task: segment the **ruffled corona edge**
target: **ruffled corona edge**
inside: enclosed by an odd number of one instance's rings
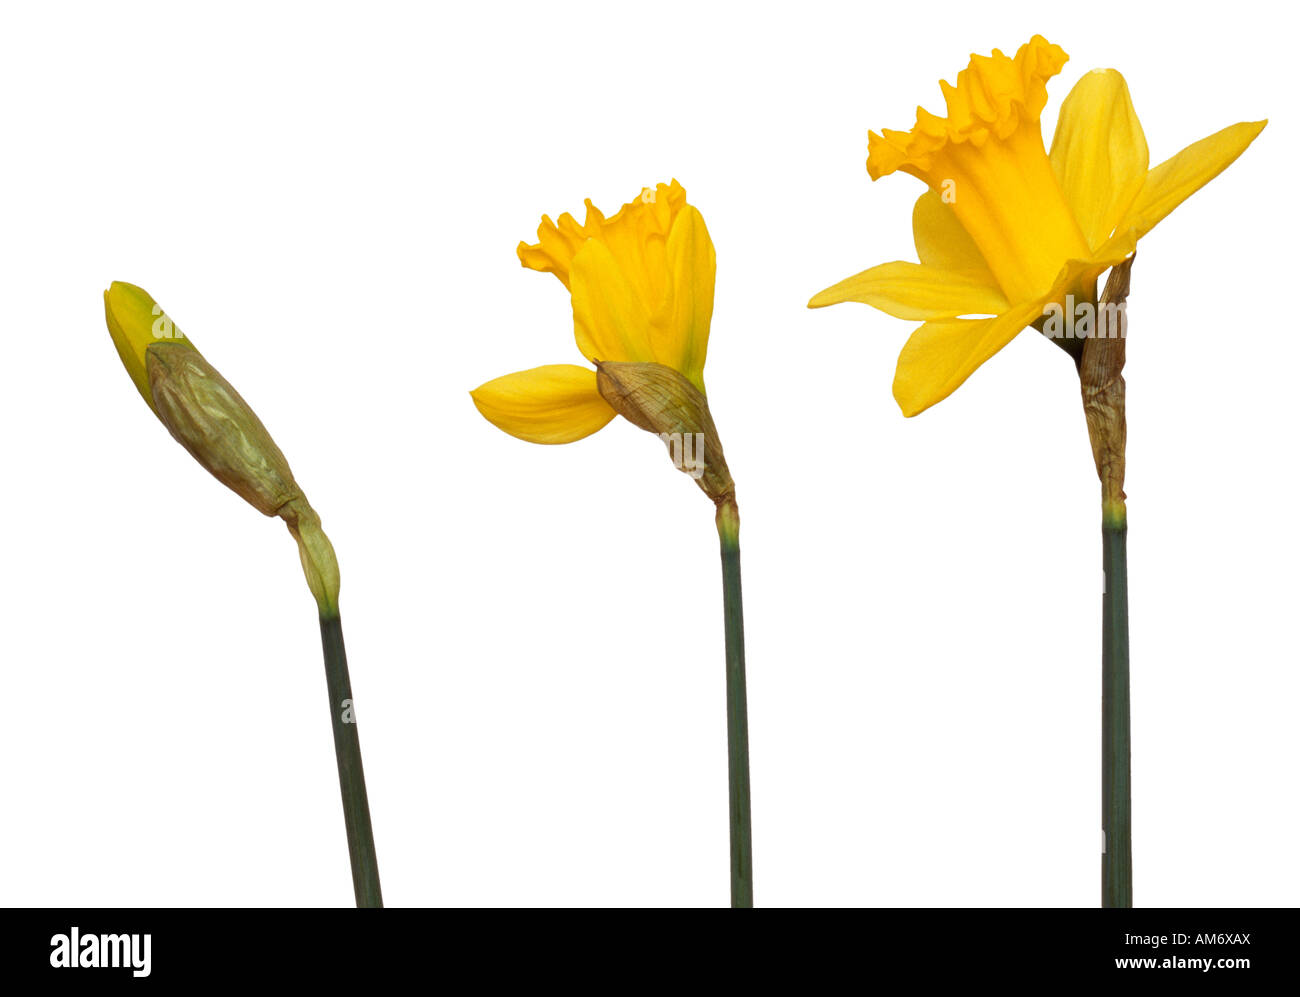
[[[574,256],[586,240],[593,238],[608,242],[614,252],[623,245],[644,245],[647,239],[656,236],[665,240],[674,220],[686,203],[686,191],[675,179],[669,184],[660,183],[654,188],[644,188],[638,197],[622,206],[613,216],[606,217],[587,199],[585,222],[580,225],[572,215],[566,212],[553,223],[548,215],[543,217],[538,229],[538,244],[530,245],[521,241],[516,249],[523,267],[546,273],[553,273],[568,287],[570,269]]]
[[[910,132],[882,129],[881,133],[869,132],[867,169],[873,181],[898,170],[922,175],[930,171],[934,155],[950,143],[968,142],[979,148],[991,135],[1004,140],[1023,123],[1036,123],[1047,100],[1046,81],[1059,72],[1069,57],[1061,48],[1037,34],[1010,58],[995,48],[991,56],[972,55],[968,67],[958,74],[956,86],[940,81],[947,108],[947,117],[939,117],[918,106],[916,124]]]

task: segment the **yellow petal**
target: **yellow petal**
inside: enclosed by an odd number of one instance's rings
[[[652,362],[656,360],[650,344],[651,317],[641,296],[622,271],[610,250],[603,242],[593,238],[584,243],[574,256],[570,272],[570,283],[577,345],[585,357],[593,361]]]
[[[894,384],[894,394],[905,416],[913,416],[947,397],[981,365],[1013,339],[1020,332],[1043,316],[1049,303],[1064,301],[1067,294],[1074,294],[1079,301],[1101,273],[1122,260],[1134,250],[1134,237],[1130,233],[1110,239],[1106,247],[1111,255],[1095,254],[1087,260],[1070,260],[1060,271],[1050,290],[1037,299],[1022,303],[996,317],[981,319],[942,318],[927,322],[915,331],[900,354]]]
[[[1267,120],[1234,124],[1189,146],[1151,170],[1147,175],[1144,185],[1125,216],[1120,228],[1133,228],[1136,237],[1142,237],[1183,201],[1221,173],[1244,151],[1265,127]]]
[[[906,319],[924,319],[976,314],[998,314],[1008,309],[1009,304],[998,288],[968,274],[925,265],[897,261],[879,265],[838,283],[813,297],[808,307],[818,307],[849,301],[869,304],[891,315]]]
[[[1000,290],[985,260],[949,205],[935,191],[927,191],[918,198],[913,210],[913,236],[920,262],[940,269],[961,272],[986,284],[991,288]]]
[[[1113,69],[1094,70],[1081,78],[1063,102],[1049,157],[1065,198],[1072,209],[1091,250],[1099,247],[1111,234],[1143,187],[1149,163],[1147,143],[1123,76]]]
[[[977,319],[946,318],[929,321],[917,329],[908,340],[899,357],[893,388],[894,396],[905,416],[911,417],[942,400],[952,393],[983,363],[1001,349],[1042,313],[1042,305],[1034,300],[993,318]]]
[[[553,444],[569,443],[588,436],[604,427],[616,414],[598,393],[596,371],[574,365],[562,364],[543,366],[506,375],[487,382],[471,392],[472,399],[482,415],[500,429],[518,438],[534,443]]]
[[[150,407],[154,408],[145,359],[146,348],[153,342],[188,342],[185,336],[145,290],[129,283],[114,281],[104,293],[106,323],[120,358],[133,382]]]
[[[714,247],[700,212],[692,205],[685,205],[674,221],[667,243],[667,263],[672,289],[667,313],[660,328],[655,329],[654,351],[659,362],[680,371],[703,393],[704,389],[703,377],[714,298],[716,259]]]

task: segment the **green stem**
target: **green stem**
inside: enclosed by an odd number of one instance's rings
[[[379,876],[356,722],[340,617],[335,612],[319,618],[334,740],[356,903],[358,907],[383,907]]]
[[[1103,525],[1103,557],[1105,584],[1103,608],[1102,775],[1104,850],[1102,858],[1102,907],[1132,907],[1130,685],[1127,582],[1126,524],[1121,507],[1117,515],[1109,510]]]
[[[739,538],[739,516],[734,497],[728,497],[718,506],[717,521],[721,550],[724,602],[730,841],[731,902],[732,908],[753,908],[751,816],[747,710]]]

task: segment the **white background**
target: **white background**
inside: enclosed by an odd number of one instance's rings
[[[286,453],[341,555],[343,611],[386,901],[391,905],[726,905],[728,885],[721,597],[712,506],[648,436],[622,421],[571,447],[527,446],[485,423],[466,392],[488,378],[540,363],[579,362],[566,292],[514,256],[543,213],[580,212],[586,196],[610,213],[646,185],[678,177],[706,218],[719,254],[716,305],[706,381],[741,499],[747,616],[756,898],[760,905],[1095,906],[1099,893],[1100,500],[1071,363],[1041,337],[1022,335],[938,408],[905,421],[889,393],[896,356],[913,325],[856,305],[808,312],[809,295],[878,261],[913,258],[909,217],[920,183],[901,174],[871,185],[864,170],[866,128],[911,127],[916,103],[942,110],[937,84],[995,46],[1009,52],[1039,31],[1072,55],[1042,116],[1049,139],[1061,99],[1088,68],[1114,65],[1126,74],[1156,162],[1229,123],[1273,116],[1253,148],[1142,242],[1129,305],[1129,456],[1136,902],[1148,906],[1292,905],[1298,898],[1295,383],[1292,55],[1268,3],[1166,13],[1155,5],[855,4],[7,5],[0,31],[4,476],[0,632],[4,671],[2,903],[32,905],[348,905],[352,900],[315,616],[290,536],[215,483],[165,434],[122,371],[103,324],[101,291],[114,278],[144,285],[255,407]]]

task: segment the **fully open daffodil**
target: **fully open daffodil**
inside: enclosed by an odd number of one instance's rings
[[[703,373],[713,304],[716,257],[700,211],[686,202],[685,190],[676,181],[647,189],[608,219],[588,200],[584,225],[566,213],[555,222],[543,216],[536,245],[519,244],[518,256],[525,267],[554,274],[571,292],[576,342],[581,353],[593,363],[655,363],[679,372],[701,395],[704,391]],[[551,364],[498,377],[470,392],[479,411],[498,428],[525,441],[548,444],[570,443],[602,429],[617,413],[598,388],[597,370],[576,365]]]
[[[1097,276],[1134,253],[1136,242],[1178,205],[1232,163],[1267,124],[1263,121],[1240,123],[1221,130],[1149,170],[1147,144],[1122,75],[1113,69],[1091,71],[1078,82],[1062,105],[1050,153],[1044,149],[1039,117],[1047,99],[1046,80],[1058,73],[1069,56],[1037,35],[1011,58],[995,50],[991,57],[973,56],[954,86],[941,82],[947,118],[919,109],[913,130],[869,133],[867,170],[873,180],[900,170],[921,179],[930,189],[915,203],[912,230],[920,263],[892,262],[874,267],[816,294],[810,308],[856,300],[898,317],[924,321],[907,342],[898,361],[893,392],[905,415],[913,416],[951,394],[971,373],[1024,329],[1041,321],[1052,305],[1065,307],[1067,295],[1095,305]]]

